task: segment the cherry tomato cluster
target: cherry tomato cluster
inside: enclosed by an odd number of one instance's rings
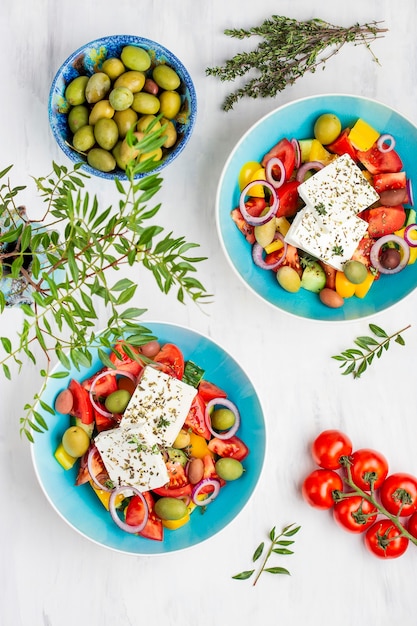
[[[354,533],[364,533],[364,542],[370,552],[380,558],[395,558],[403,555],[411,542],[417,545],[417,478],[407,473],[393,473],[389,475],[389,467],[386,458],[378,451],[368,448],[353,450],[352,443],[349,437],[339,430],[327,430],[320,433],[311,446],[312,458],[319,467],[311,472],[305,479],[302,486],[302,494],[307,503],[316,508],[324,510],[332,510],[334,521],[347,531]]]

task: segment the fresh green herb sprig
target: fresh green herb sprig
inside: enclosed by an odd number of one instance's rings
[[[295,543],[291,538],[300,530],[301,526],[297,526],[290,524],[282,529],[279,535],[276,534],[276,527],[273,527],[269,533],[269,538],[270,544],[254,580],[253,585],[254,587],[264,571],[273,574],[282,574],[291,575],[287,568],[277,566],[275,567],[267,567],[267,564],[272,554],[287,555],[293,554],[293,551],[288,547]],[[231,577],[237,580],[247,580],[255,573],[255,569],[243,571]],[[252,559],[254,563],[264,554],[265,542],[261,542],[254,552]]]
[[[241,39],[257,36],[261,38],[259,45],[252,51],[239,53],[225,62],[224,66],[206,67],[206,74],[217,77],[222,81],[233,81],[237,78],[254,71],[258,74],[246,82],[243,86],[227,96],[223,104],[223,110],[228,111],[242,98],[246,96],[255,99],[259,97],[273,97],[308,72],[314,73],[321,65],[323,70],[327,61],[339,52],[344,44],[365,45],[370,51],[375,62],[379,62],[369,46],[373,41],[384,36],[387,29],[380,26],[381,22],[375,21],[361,25],[357,23],[349,27],[336,26],[317,18],[306,21],[301,21],[283,16],[274,15],[259,26],[248,29],[226,29],[223,33],[234,38]]]
[[[0,366],[5,377],[12,379],[12,364],[16,365],[19,374],[26,359],[36,365],[41,358],[45,365],[38,368],[42,379],[41,391],[23,407],[23,415],[20,419],[20,432],[33,442],[33,433],[47,430],[48,426],[38,407],[48,414],[55,415],[55,410],[41,398],[50,379],[68,377],[70,368],[90,367],[92,360],[92,351],[96,349],[105,366],[113,367],[108,354],[117,339],[123,336],[131,346],[139,346],[155,338],[150,330],[138,323],[145,310],[132,303],[139,286],[138,271],[131,277],[117,278],[120,268],[140,265],[151,273],[159,289],[164,293],[175,291],[178,301],[184,302],[186,297],[197,303],[203,302],[209,297],[205,288],[196,276],[196,265],[207,258],[193,253],[198,244],[189,242],[182,236],[175,236],[152,221],[162,205],[148,206],[149,202],[161,188],[162,180],[158,174],[149,173],[149,163],[139,161],[139,157],[126,166],[127,182],[123,183],[116,178],[115,183],[119,198],[117,207],[100,208],[97,196],[90,196],[84,185],[84,179],[90,177],[80,172],[81,162],[72,169],[53,163],[53,172],[47,176],[35,179],[38,191],[46,207],[41,222],[15,219],[19,212],[19,194],[26,186],[12,186],[7,175],[12,165],[0,172],[0,214],[6,226],[0,233],[0,279],[7,270],[12,279],[23,279],[24,287],[31,286],[32,305],[22,304],[23,320],[16,337],[0,336],[4,356],[0,358]],[[140,152],[149,151],[162,141],[156,132],[141,142],[130,136],[130,141]],[[95,327],[102,306],[108,314],[105,331],[97,334]],[[0,290],[0,315],[6,309],[6,300]],[[52,374],[52,367],[57,359],[64,370]],[[4,251],[3,244],[15,243],[13,252]],[[123,348],[131,358],[136,358],[128,344]],[[31,259],[30,272],[25,268],[28,255]],[[144,178],[136,178],[138,173],[147,173]]]
[[[354,343],[357,347],[350,348],[337,355],[333,355],[332,358],[340,362],[340,368],[344,369],[341,374],[345,375],[352,374],[354,378],[359,378],[367,369],[372,363],[375,357],[380,358],[384,352],[389,349],[392,339],[401,346],[406,344],[401,334],[412,326],[408,325],[402,329],[390,335],[380,327],[374,324],[369,324],[369,327],[374,336],[360,336],[355,339]]]

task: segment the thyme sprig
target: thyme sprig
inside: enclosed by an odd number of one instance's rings
[[[359,336],[354,341],[355,347],[345,350],[341,354],[332,356],[332,358],[340,362],[340,368],[345,368],[341,375],[352,374],[354,378],[359,378],[372,363],[375,357],[380,358],[384,351],[388,350],[392,340],[401,345],[406,345],[401,334],[412,326],[408,325],[402,329],[390,335],[380,327],[374,324],[369,324],[369,327],[374,336]]]
[[[255,99],[259,97],[273,97],[308,72],[314,73],[321,65],[323,70],[327,61],[338,53],[344,44],[365,45],[371,53],[374,61],[379,63],[370,46],[373,41],[384,36],[388,29],[381,27],[382,21],[374,21],[361,25],[357,23],[349,27],[336,26],[318,18],[305,21],[301,21],[283,16],[273,15],[270,19],[266,19],[261,25],[247,29],[225,29],[224,34],[234,38],[243,39],[258,35],[262,41],[250,52],[241,52],[226,61],[224,65],[206,68],[206,75],[217,76],[222,81],[232,81],[249,73],[255,71],[256,75],[248,80],[243,86],[227,96],[222,106],[225,111],[232,109],[235,103],[245,96]]]
[[[19,193],[25,186],[13,186],[6,177],[11,166],[0,172],[0,201],[0,216],[5,217],[5,227],[0,234],[0,279],[7,268],[11,278],[24,278],[23,287],[31,286],[32,305],[22,304],[23,320],[16,337],[0,336],[4,355],[0,359],[0,366],[5,377],[12,379],[12,363],[19,374],[25,359],[35,364],[42,360],[43,366],[38,367],[42,380],[41,391],[24,405],[19,430],[32,442],[34,432],[41,433],[49,428],[39,409],[39,405],[46,414],[55,415],[54,409],[42,399],[50,379],[67,377],[71,368],[89,367],[92,362],[92,351],[96,349],[103,364],[113,367],[108,354],[117,339],[124,336],[130,345],[139,346],[154,338],[150,330],[140,324],[140,318],[146,310],[133,303],[140,281],[137,265],[151,272],[159,289],[166,294],[175,290],[178,301],[184,302],[186,297],[197,303],[204,302],[208,295],[205,288],[196,276],[196,265],[206,258],[193,252],[199,246],[156,225],[153,220],[160,208],[160,203],[150,207],[148,203],[161,188],[162,180],[158,174],[149,173],[143,178],[137,178],[138,173],[148,172],[149,164],[136,160],[128,164],[126,185],[116,178],[115,183],[119,195],[117,207],[100,208],[97,196],[90,196],[84,185],[85,174],[80,171],[81,163],[72,169],[53,163],[52,174],[34,180],[45,207],[42,223],[15,219],[21,212],[18,201]],[[99,319],[99,312],[104,307],[107,317],[105,330],[98,334],[95,327]],[[136,268],[130,277],[128,272],[120,279],[117,274],[121,267]],[[6,307],[6,298],[0,290],[0,314]],[[1,246],[9,242],[16,243],[11,254]],[[63,366],[63,371],[52,373],[55,360]],[[30,273],[25,267],[25,258],[31,257]],[[154,140],[145,137],[147,151]],[[145,144],[138,143],[138,150],[144,149]],[[129,345],[124,349],[130,357]],[[3,325],[3,334],[8,329]]]
[[[290,555],[294,552],[288,547],[295,543],[291,538],[300,530],[301,526],[295,526],[291,524],[282,529],[279,535],[276,534],[276,527],[273,527],[269,533],[269,538],[270,544],[268,549],[265,554],[263,561],[254,579],[253,586],[255,586],[260,577],[263,572],[267,572],[273,574],[280,574],[291,575],[287,568],[277,566],[275,567],[266,567],[269,560],[272,554]],[[243,571],[231,577],[237,580],[247,580],[255,573],[255,569]],[[256,562],[264,554],[265,542],[261,542],[256,549],[253,555],[252,562]]]

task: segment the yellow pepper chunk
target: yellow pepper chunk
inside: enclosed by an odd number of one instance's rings
[[[284,246],[283,242],[278,239],[265,246],[264,249],[267,254],[269,254],[272,252],[279,250]]]
[[[208,454],[213,456],[212,452],[208,448],[207,442],[204,437],[191,432],[190,435],[189,453],[190,457],[202,458]]]
[[[309,155],[309,161],[320,161],[326,165],[330,163],[336,156],[327,151],[321,143],[317,139],[313,139]]]
[[[359,118],[352,128],[349,133],[349,139],[355,148],[361,151],[366,151],[370,149],[375,142],[380,137],[380,133],[366,122],[363,119]]]
[[[336,273],[335,282],[335,289],[338,294],[345,299],[351,297],[355,294],[355,290],[357,286],[349,281],[346,277],[343,271],[338,270]]]
[[[364,298],[366,296],[374,281],[374,275],[368,270],[367,278],[361,283],[356,285],[355,288],[355,295],[360,298]]]
[[[287,218],[282,216],[283,217],[276,217],[275,221],[276,223],[276,229],[285,237],[291,225]]]
[[[249,161],[243,165],[239,173],[238,180],[240,190],[241,192],[252,179],[253,181],[253,174],[261,168],[261,163],[253,161]]]
[[[77,459],[68,454],[65,450],[61,442],[58,446],[54,454],[55,457],[59,464],[66,470],[71,469],[75,463]]]
[[[162,520],[162,525],[166,528],[171,530],[175,530],[181,527],[190,521],[190,516],[188,512],[183,517],[177,520]]]
[[[417,247],[413,247],[409,247],[410,252],[410,256],[407,264],[412,264],[416,262],[417,258]],[[408,235],[410,240],[416,240],[417,242],[417,232],[415,231],[411,231],[409,235]],[[393,233],[403,238],[404,238],[405,227]]]

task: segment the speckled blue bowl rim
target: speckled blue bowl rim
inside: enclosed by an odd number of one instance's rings
[[[56,73],[50,88],[48,104],[48,113],[49,123],[53,134],[60,148],[73,163],[83,162],[82,171],[90,175],[110,180],[117,178],[121,180],[127,180],[125,173],[119,169],[108,173],[99,171],[91,167],[84,161],[77,158],[76,153],[64,141],[57,115],[62,115],[62,128],[66,122],[64,114],[57,114],[54,98],[59,88],[59,83],[65,75],[66,82],[80,74],[72,65],[75,60],[83,55],[86,50],[103,46],[107,46],[110,42],[113,48],[129,45],[136,45],[141,46],[148,50],[154,50],[157,55],[165,57],[169,63],[180,75],[181,80],[185,83],[186,91],[185,97],[189,100],[189,114],[187,124],[182,125],[184,136],[173,151],[168,154],[151,172],[140,174],[136,178],[140,178],[159,172],[166,167],[183,151],[189,140],[195,125],[197,113],[197,98],[194,84],[188,71],[176,55],[159,43],[149,39],[133,35],[115,35],[101,37],[81,46],[64,61]]]

